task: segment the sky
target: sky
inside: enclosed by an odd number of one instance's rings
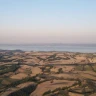
[[[42,43],[81,43],[96,43],[96,0],[0,0],[0,44],[23,44]]]

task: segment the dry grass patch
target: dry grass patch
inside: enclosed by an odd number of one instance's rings
[[[72,86],[70,85],[74,84],[74,81],[60,80],[54,80],[52,84],[51,81],[47,81],[38,85],[36,89],[30,96],[42,96],[44,92],[48,91],[49,90],[55,90],[56,88],[60,88],[68,86]]]
[[[27,75],[23,73],[18,73],[20,74],[13,75],[9,78],[15,79],[19,79],[20,80],[27,77],[29,75]]]
[[[39,67],[32,67],[31,69],[32,73],[31,76],[34,76],[43,72],[42,71]]]

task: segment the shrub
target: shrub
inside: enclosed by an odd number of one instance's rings
[[[1,68],[2,70],[0,70],[0,75],[2,75],[9,72],[13,72],[17,70],[19,67],[19,65],[18,64],[14,64],[10,66],[2,66]],[[4,68],[5,69],[3,69],[3,68]]]
[[[59,68],[58,71],[58,73],[63,73],[63,72],[62,68]]]
[[[43,92],[43,96],[44,96],[51,93],[51,90],[46,91],[44,94]]]

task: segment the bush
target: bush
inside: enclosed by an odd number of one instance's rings
[[[35,79],[36,76],[32,77],[28,77],[21,80],[20,80],[13,82],[5,87],[8,87],[6,88],[13,87],[14,87],[22,83],[29,82],[27,81],[32,81],[36,83],[38,83],[38,80]]]
[[[58,73],[63,73],[63,72],[62,68],[59,68],[58,71]]]
[[[10,66],[1,66],[0,75],[2,75],[9,72],[13,72],[17,70],[19,67],[19,65],[18,64],[14,64]]]
[[[56,88],[56,89],[51,92],[53,93],[57,91],[60,91],[62,89],[60,88]]]
[[[51,93],[51,90],[46,91],[44,94],[43,92],[43,96],[44,96]]]

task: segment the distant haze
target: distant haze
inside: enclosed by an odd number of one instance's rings
[[[42,43],[96,43],[96,0],[0,0],[0,44],[23,44]]]

